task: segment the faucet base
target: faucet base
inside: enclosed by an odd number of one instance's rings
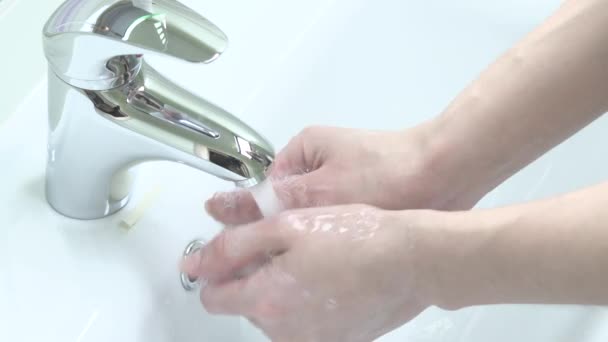
[[[104,218],[112,215],[116,213],[122,209],[128,204],[130,200],[129,195],[121,200],[115,202],[109,203],[104,214],[95,216],[79,216],[70,211],[64,211],[60,208],[54,205],[54,201],[50,199],[47,192],[46,198],[48,203],[53,210],[62,215],[71,219],[87,221],[88,220],[95,220]]]
[[[128,204],[130,200],[130,196],[127,196],[121,200],[113,202],[108,205],[108,209],[107,214],[102,217],[104,217],[115,214],[117,212],[122,209]]]

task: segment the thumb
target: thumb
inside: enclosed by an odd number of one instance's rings
[[[326,139],[329,133],[326,128],[320,127],[308,127],[293,138],[289,142],[280,152],[277,156],[274,163],[271,176],[277,178],[283,178],[294,175],[310,173],[318,169],[323,166],[326,157],[324,151],[327,146]]]
[[[186,259],[181,268],[193,279],[204,279],[211,283],[221,283],[242,276],[244,272],[250,272],[252,267],[264,265],[270,256],[284,253],[289,248],[287,237],[278,226],[278,219],[268,219],[257,223],[232,229],[226,229],[198,252]]]
[[[306,208],[323,204],[320,200],[331,201],[330,191],[331,187],[327,184],[330,177],[325,176],[325,170],[321,169],[308,174],[293,175],[282,178],[270,178],[270,182],[276,198],[279,202],[273,210],[278,211],[289,209]],[[227,225],[239,225],[253,222],[262,219],[263,215],[250,190],[241,189],[231,192],[218,193],[205,203],[205,209],[214,219]],[[269,198],[266,193],[264,198]]]
[[[269,178],[276,196],[280,202],[276,205],[283,209],[305,208],[315,205],[328,194],[326,183],[328,178],[322,177],[323,157],[318,142],[322,140],[318,138],[320,128],[307,128],[291,140],[287,145],[277,156],[272,166]],[[262,213],[249,190],[238,190],[232,192],[218,193],[205,204],[206,211],[214,218],[227,225],[238,225],[252,222],[262,218]]]

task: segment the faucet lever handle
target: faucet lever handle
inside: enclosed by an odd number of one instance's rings
[[[199,63],[208,63],[214,61],[227,47],[227,37],[217,26],[189,8],[176,1],[166,0],[134,0],[132,1],[121,1],[110,7],[97,19],[97,27],[101,34],[119,39],[127,43],[143,49],[144,51],[162,53],[188,61]]]
[[[108,89],[116,86],[121,77],[115,69],[108,67],[110,60],[125,56],[127,71],[132,71],[141,64],[137,61],[143,55],[149,53],[161,54],[196,63],[210,63],[220,56],[227,47],[228,40],[225,34],[215,25],[191,9],[174,0],[68,0],[51,16],[44,29],[44,42],[46,56],[52,69],[63,79],[73,85],[94,90]],[[103,81],[112,80],[110,83]]]

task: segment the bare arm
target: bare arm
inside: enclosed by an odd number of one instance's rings
[[[588,189],[543,201],[498,209],[451,213],[433,213],[423,214],[430,226],[421,229],[418,252],[426,288],[433,292],[428,295],[436,305],[446,308],[457,308],[473,305],[505,303],[526,303],[608,305],[608,182]]]
[[[470,197],[474,201],[535,159],[582,128],[608,110],[608,2],[603,0],[571,0],[564,3],[556,14],[493,64],[474,82],[458,96],[442,115],[428,124],[429,144],[431,148],[431,170],[448,175],[450,184],[438,188],[453,189],[456,183],[460,188],[452,191],[454,198]]]
[[[312,206],[363,203],[391,210],[413,209],[463,210],[472,208],[484,195],[513,174],[608,110],[608,0],[572,0],[564,3],[555,14],[487,69],[480,77],[461,93],[441,115],[416,127],[402,131],[376,132],[326,127],[311,127],[298,135],[277,155],[270,177],[285,210]],[[248,191],[220,193],[206,203],[206,208],[213,217],[226,224],[244,224],[260,219],[262,215]]]
[[[480,193],[489,190],[608,110],[608,2],[600,0],[573,0],[565,2],[557,13],[496,62],[456,99],[444,113],[432,123],[436,167],[464,171],[451,173],[450,182],[461,184],[463,193],[469,187],[479,189]],[[452,213],[431,213],[422,215],[429,226],[421,230],[418,250],[425,288],[431,292],[426,296],[443,308],[459,308],[464,306],[501,303],[542,303],[608,305],[608,182],[588,189],[543,201],[505,208]]]
[[[557,198],[501,209],[448,212],[425,210],[388,211],[366,206],[320,207],[326,204],[366,203],[387,209],[424,208],[454,209],[467,208],[503,180],[608,110],[608,0],[567,1],[558,13],[489,68],[436,119],[401,135],[313,129],[295,139],[277,158],[273,172],[275,189],[286,208],[314,207],[288,211],[262,220],[252,199],[235,193],[217,196],[206,204],[209,211],[222,222],[245,225],[224,231],[197,254],[186,260],[182,268],[192,277],[208,280],[200,296],[208,312],[247,316],[273,340],[369,341],[408,321],[430,305],[451,308],[494,303],[547,303],[608,304],[608,183]],[[387,196],[404,188],[405,194]]]

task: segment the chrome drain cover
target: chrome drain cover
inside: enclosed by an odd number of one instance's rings
[[[200,284],[198,279],[191,279],[187,274],[182,272],[180,275],[181,284],[186,291],[194,291],[199,289]],[[195,253],[201,249],[206,245],[206,242],[202,240],[195,240],[188,244],[184,250],[183,257],[185,258]]]

